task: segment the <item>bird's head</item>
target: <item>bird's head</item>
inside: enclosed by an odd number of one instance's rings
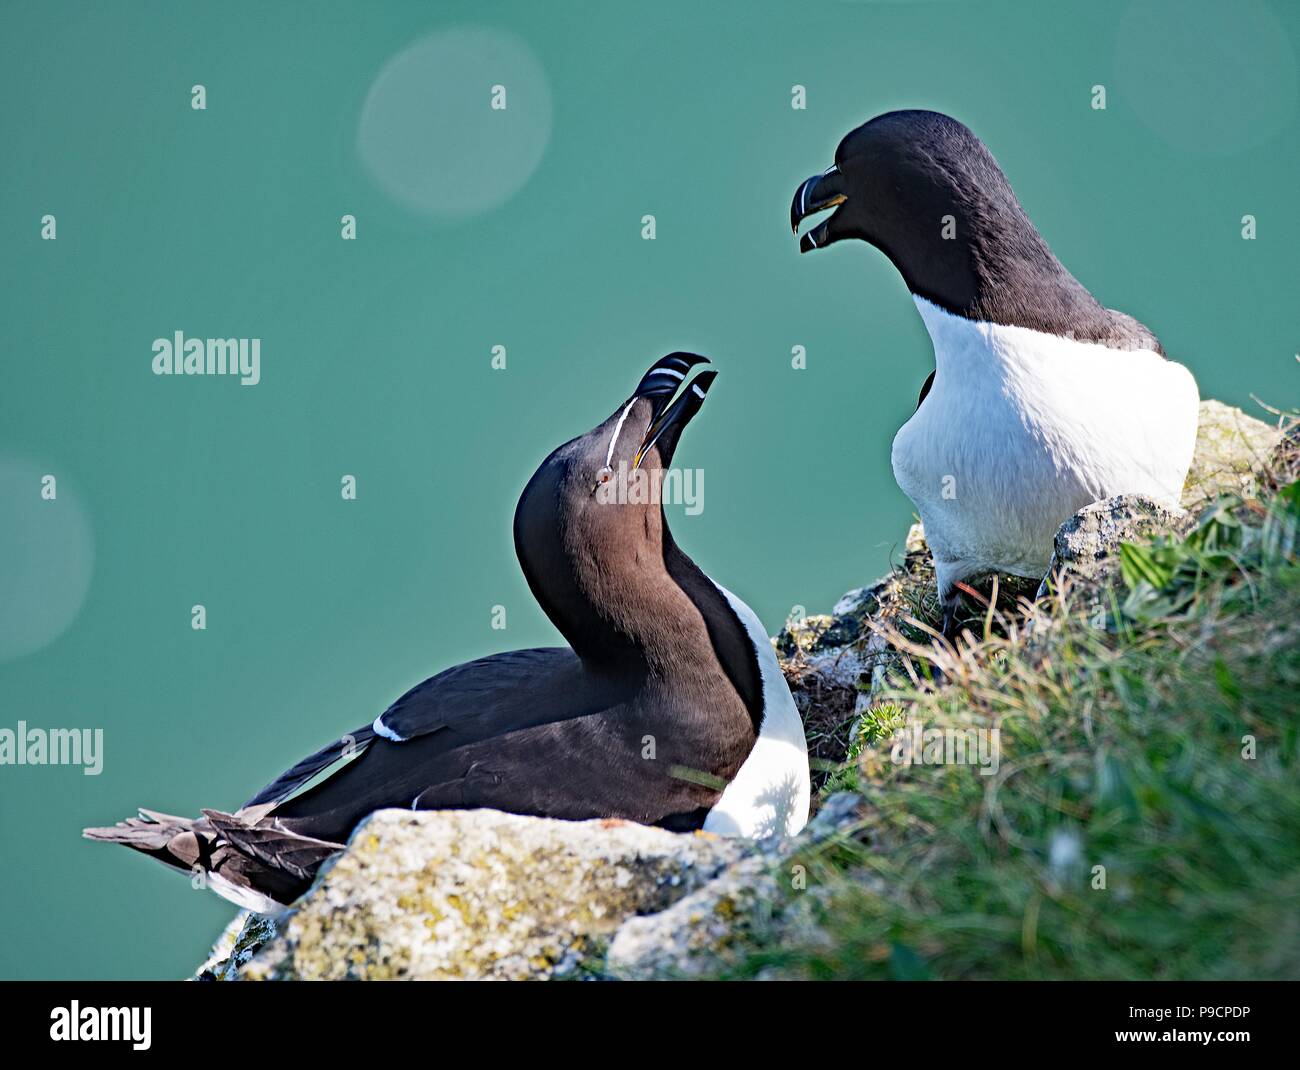
[[[622,642],[632,645],[646,602],[652,602],[655,585],[669,582],[664,566],[665,546],[672,542],[662,511],[663,476],[670,466],[682,432],[701,407],[716,373],[708,370],[688,381],[689,372],[708,358],[678,351],[661,358],[646,372],[631,395],[593,429],[557,448],[538,468],[519,499],[514,524],[516,552],[530,587],[544,610],[579,654],[588,654],[597,643],[605,650]]]
[[[802,234],[800,251],[806,253],[850,238],[868,242],[887,254],[913,292],[952,309],[965,310],[978,304],[990,263],[1017,252],[1008,242],[1042,243],[1018,204],[1003,173],[983,142],[961,123],[937,112],[909,110],[881,114],[845,136],[835,151],[833,166],[798,185],[791,208],[791,224],[796,236],[805,219],[829,209],[832,213]]]

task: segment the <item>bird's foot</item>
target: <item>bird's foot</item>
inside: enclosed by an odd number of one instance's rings
[[[959,604],[959,597],[955,594],[943,600],[942,605],[942,617],[941,632],[944,638],[955,644],[957,638],[959,627],[957,623],[957,611]]]

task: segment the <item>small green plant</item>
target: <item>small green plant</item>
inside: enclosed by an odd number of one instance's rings
[[[1134,620],[1165,618],[1185,611],[1207,585],[1237,573],[1243,578],[1294,556],[1300,516],[1300,483],[1293,483],[1279,491],[1266,506],[1232,497],[1222,499],[1204,513],[1194,529],[1184,537],[1163,537],[1148,545],[1123,543],[1120,548],[1121,575],[1129,593],[1123,605],[1124,614]]]
[[[895,702],[880,702],[871,706],[860,718],[847,757],[855,761],[866,747],[874,747],[890,739],[898,731],[904,727],[906,720],[906,712],[903,706]]]

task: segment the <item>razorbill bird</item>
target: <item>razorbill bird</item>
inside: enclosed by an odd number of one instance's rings
[[[489,807],[522,814],[570,819],[621,818],[662,827],[752,837],[796,832],[807,822],[809,771],[803,726],[766,634],[752,609],[705,575],[675,543],[655,494],[609,493],[613,479],[663,479],[683,430],[702,405],[715,372],[686,377],[704,357],[676,352],[654,363],[630,398],[592,430],[557,448],[536,470],[518,502],[514,523],[515,549],[530,589],[570,646],[500,653],[448,669],[411,689],[373,721],[297,763],[232,814],[208,809],[194,820],[146,810],[114,827],[85,830],[87,838],[122,843],[185,872],[204,871],[209,888],[260,914],[277,912],[305,890],[322,862],[338,850],[361,819],[379,808],[441,809]]]
[[[953,634],[958,582],[994,571],[1039,578],[1048,569],[1055,531],[1069,516],[1094,501],[1125,493],[1138,493],[1177,507],[1192,455],[1198,420],[1198,389],[1188,369],[1167,359],[1155,334],[1129,315],[1105,308],[1060,263],[1026,215],[989,149],[963,124],[936,112],[910,110],[880,115],[847,135],[838,146],[831,168],[800,183],[791,206],[793,232],[809,215],[835,209],[801,237],[802,253],[853,237],[881,249],[903,276],[932,340],[936,366],[920,391],[916,411],[893,439],[892,465],[898,484],[917,507],[933,555],[946,635]]]

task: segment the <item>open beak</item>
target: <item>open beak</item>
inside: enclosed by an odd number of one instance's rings
[[[702,406],[708,390],[717,373],[713,371],[705,371],[686,384],[673,402],[665,408],[657,401],[655,413],[649,424],[634,458],[631,470],[636,471],[650,451],[657,447],[664,467],[668,466],[681,432]],[[695,364],[707,362],[705,358],[688,354],[674,354],[673,357],[692,357]],[[673,391],[685,381],[684,373],[674,386]],[[656,372],[653,368],[643,380],[643,384]]]
[[[792,232],[798,236],[800,224],[810,216],[838,206],[847,200],[843,178],[837,167],[833,166],[823,173],[809,178],[799,186],[794,195],[790,212]],[[804,253],[831,243],[830,227],[834,218],[833,214],[819,225],[810,229],[800,240],[800,252]]]
[[[653,403],[651,421],[652,425],[659,419],[691,370],[699,365],[710,363],[708,358],[697,354],[678,351],[660,358],[643,376],[632,395],[632,399],[647,398]]]

